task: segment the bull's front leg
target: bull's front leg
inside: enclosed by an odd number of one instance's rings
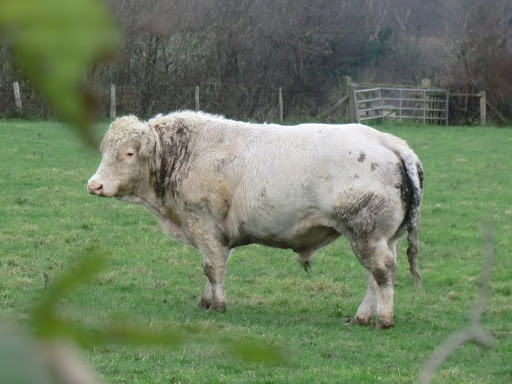
[[[203,269],[206,276],[206,284],[198,304],[199,307],[205,309],[210,309],[218,311],[225,311],[227,303],[224,284],[226,267],[219,264],[212,263],[211,258],[203,257]]]
[[[350,324],[356,324],[367,325],[371,324],[372,318],[377,312],[377,307],[376,284],[372,272],[368,271],[368,284],[365,296],[356,313],[355,318],[350,321]]]
[[[199,249],[203,258],[203,270],[206,277],[206,284],[198,304],[199,308],[221,311],[225,311],[227,303],[225,292],[225,279],[226,267],[230,252],[228,248],[217,242],[210,241],[199,246]]]

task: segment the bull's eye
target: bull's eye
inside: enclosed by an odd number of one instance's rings
[[[131,157],[135,154],[132,152],[127,152],[126,155],[127,157]]]

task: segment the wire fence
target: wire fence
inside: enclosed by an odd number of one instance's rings
[[[167,113],[178,110],[193,110],[198,109],[232,118],[260,121],[276,121],[290,116],[303,118],[314,117],[330,104],[329,95],[321,91],[312,90],[308,91],[288,89],[278,87],[269,90],[256,87],[248,88],[242,85],[228,86],[208,85],[184,87],[171,87],[165,86],[147,87],[126,85],[96,84],[89,87],[97,102],[97,118],[104,118],[132,114],[141,117],[148,117],[161,113]],[[0,84],[0,117],[43,118],[53,117],[53,112],[33,90],[28,82],[10,83],[5,82]],[[18,93],[13,92],[15,87],[19,89]]]
[[[435,99],[430,95],[428,101],[420,100],[416,97],[404,102],[402,97],[369,97],[360,97],[362,91],[368,93],[368,89],[355,88],[355,93],[326,92],[314,89],[302,90],[279,87],[265,89],[256,86],[207,84],[199,86],[179,87],[160,86],[146,87],[135,85],[93,84],[89,88],[96,101],[96,111],[98,119],[110,118],[130,114],[145,118],[178,110],[200,110],[242,120],[263,121],[277,121],[315,119],[328,122],[351,122],[371,119],[400,120],[407,118],[419,122],[434,121],[454,125],[463,125],[486,124],[486,101],[484,92],[476,94],[450,94],[444,90],[442,101],[437,95]],[[50,118],[57,116],[33,90],[29,82],[5,82],[0,82],[0,118]],[[423,112],[419,117],[409,111],[419,109]],[[385,91],[389,88],[378,88],[379,92]],[[424,113],[428,104],[428,114]],[[377,102],[383,105],[374,106]],[[421,92],[414,88],[413,92]],[[348,99],[355,98],[355,102]]]

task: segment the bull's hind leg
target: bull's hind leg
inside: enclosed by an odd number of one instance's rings
[[[377,317],[376,329],[383,329],[393,326],[393,307],[394,285],[396,263],[393,252],[385,239],[371,240],[365,239],[362,239],[352,244],[355,253],[361,263],[369,272],[367,293],[356,314],[355,322],[367,324],[376,311]]]
[[[367,325],[371,324],[372,317],[376,315],[377,311],[376,283],[371,272],[368,270],[368,284],[365,296],[356,313],[355,318],[350,321],[350,324],[356,324]]]
[[[202,294],[200,298],[198,303],[198,307],[204,309],[210,309],[212,305],[213,297],[213,292],[211,284],[208,277],[206,279],[206,283]]]

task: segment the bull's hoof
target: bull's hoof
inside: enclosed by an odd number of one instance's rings
[[[376,330],[387,329],[395,326],[394,325],[392,318],[384,318],[378,317],[377,319]]]
[[[198,303],[198,308],[200,309],[209,310],[213,310],[219,312],[225,312],[226,308],[226,302],[215,302],[207,299],[201,298]]]
[[[346,323],[346,325],[371,325],[371,317],[367,319],[362,319],[358,317],[355,318],[351,319],[349,319]]]
[[[213,302],[210,308],[210,310],[213,310],[219,312],[225,312],[226,310],[226,306],[227,306],[226,302]]]
[[[212,304],[211,300],[206,299],[202,298],[198,301],[197,307],[198,306],[199,309],[209,310],[210,309]]]

